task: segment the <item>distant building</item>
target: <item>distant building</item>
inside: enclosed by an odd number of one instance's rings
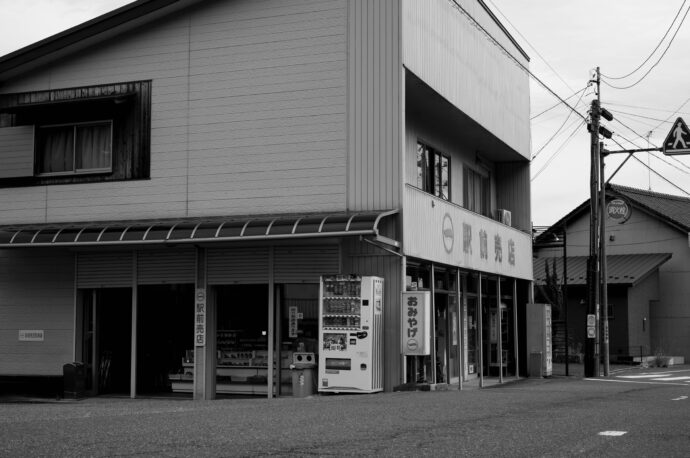
[[[481,0],[277,0],[255,1],[141,0],[0,58],[0,377],[60,377],[64,363],[84,362],[88,393],[118,392],[132,396],[175,389],[209,400],[222,393],[289,395],[293,352],[318,352],[319,275],[345,274],[372,275],[384,278],[384,357],[381,363],[385,391],[404,383],[451,384],[483,374],[515,373],[522,364],[518,324],[531,290],[529,77],[527,56]],[[402,355],[403,290],[431,291],[431,355],[418,357]],[[355,345],[361,336],[344,333],[339,345]],[[364,370],[338,361],[340,370]]]
[[[605,241],[606,245],[611,360],[628,361],[637,357],[655,355],[690,357],[690,238],[690,199],[617,185],[609,185],[607,189],[607,203],[618,198],[624,200],[633,211],[627,220],[605,216]],[[567,287],[568,329],[572,347],[576,348],[584,342],[587,310],[586,263],[589,252],[589,200],[575,209],[539,236],[535,242],[534,272],[537,289],[545,285],[547,264],[551,274],[555,263],[559,283],[563,282],[563,248],[552,242],[555,235],[562,241],[564,229],[567,246]],[[561,312],[560,319],[565,321],[565,315]]]

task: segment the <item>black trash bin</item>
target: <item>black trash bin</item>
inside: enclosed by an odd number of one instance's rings
[[[84,364],[80,362],[72,362],[63,365],[63,376],[64,398],[81,398],[85,396],[85,385],[86,377]]]

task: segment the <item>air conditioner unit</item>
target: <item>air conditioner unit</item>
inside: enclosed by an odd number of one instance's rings
[[[508,226],[511,226],[511,211],[504,209],[497,209],[496,212],[496,220]]]

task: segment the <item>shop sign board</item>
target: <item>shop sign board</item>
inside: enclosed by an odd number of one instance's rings
[[[35,342],[44,341],[45,336],[44,334],[44,330],[18,330],[18,341],[31,341]]]
[[[303,313],[300,313],[297,306],[290,306],[289,309],[288,318],[289,322],[289,326],[288,330],[289,338],[297,338],[299,334],[299,320],[303,319]]]
[[[197,288],[196,292],[195,307],[195,337],[194,335],[195,346],[205,346],[206,340],[206,293],[205,288]]]
[[[405,255],[483,272],[528,280],[533,280],[532,251],[532,241],[528,234],[495,220],[467,210],[458,205],[435,197],[411,187],[406,187],[404,208],[408,209],[403,214],[405,231],[403,243]]]
[[[402,324],[401,343],[403,355],[429,355],[431,348],[431,334],[430,295],[430,291],[406,291],[402,293]]]
[[[620,224],[627,222],[631,216],[632,211],[632,207],[625,199],[621,198],[616,198],[607,203],[607,213],[610,218],[616,221]]]

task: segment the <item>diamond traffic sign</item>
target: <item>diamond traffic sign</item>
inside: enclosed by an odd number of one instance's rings
[[[679,116],[672,126],[671,129],[666,138],[663,145],[663,153],[666,155],[675,155],[690,154],[690,131],[682,118]]]

